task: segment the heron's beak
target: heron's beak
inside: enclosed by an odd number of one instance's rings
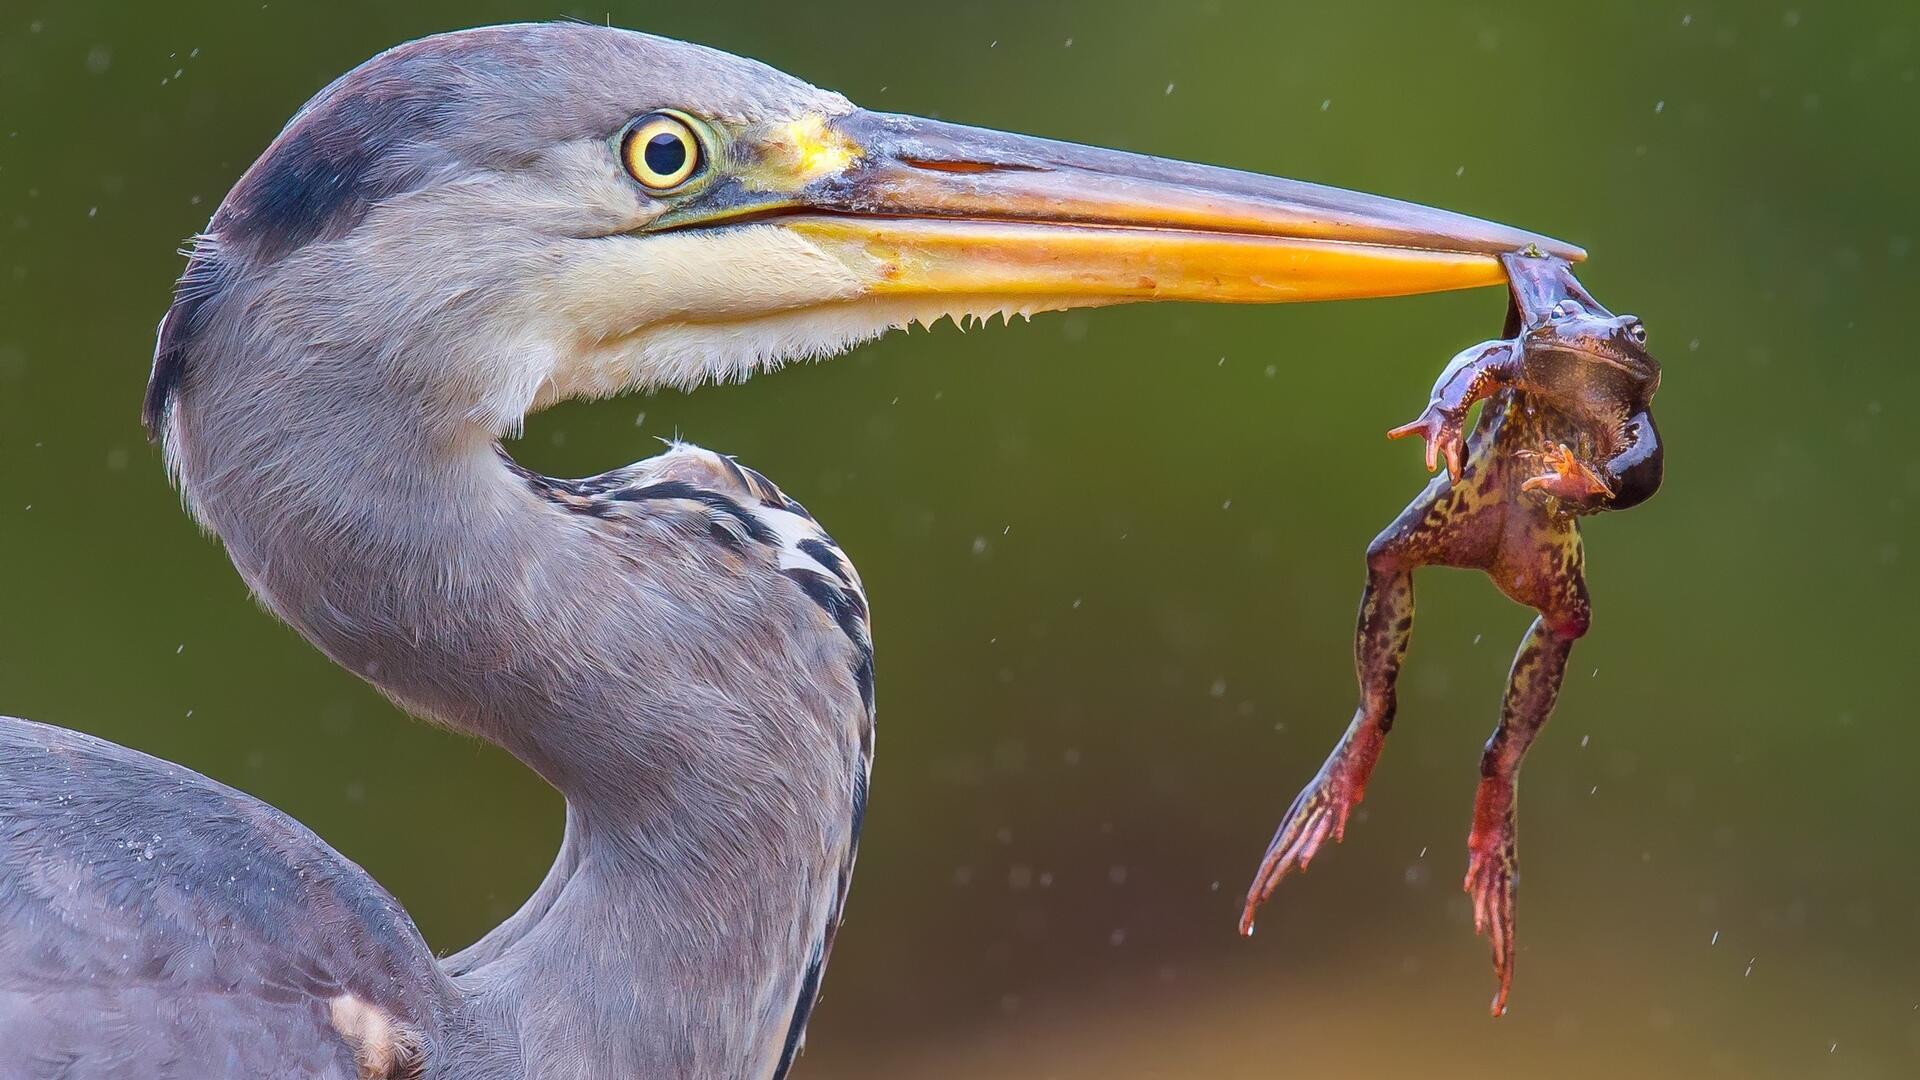
[[[871,296],[969,296],[1031,301],[1028,310],[1164,299],[1253,303],[1391,296],[1505,283],[1501,255],[1531,248],[1575,262],[1585,258],[1580,248],[1508,226],[1385,198],[1297,181],[896,115],[857,111],[840,117],[803,120],[759,133],[753,162],[740,172],[729,216],[774,221],[857,270]]]

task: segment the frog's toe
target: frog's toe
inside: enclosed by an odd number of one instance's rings
[[[1387,439],[1394,440],[1418,434],[1424,437],[1431,437],[1435,422],[1430,412],[1424,412],[1414,420],[1391,429],[1387,433]]]
[[[1387,431],[1387,436],[1391,441],[1415,435],[1421,436],[1425,443],[1425,462],[1429,472],[1436,471],[1440,458],[1445,457],[1450,476],[1457,481],[1462,469],[1462,438],[1458,422],[1434,406],[1430,407],[1413,421]]]

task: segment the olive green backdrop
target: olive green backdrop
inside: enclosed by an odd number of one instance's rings
[[[648,29],[750,54],[873,106],[1317,179],[1481,214],[1588,245],[1587,283],[1610,307],[1644,316],[1667,374],[1657,408],[1669,446],[1669,483],[1656,501],[1588,528],[1596,622],[1524,784],[1518,986],[1511,1016],[1487,1020],[1491,975],[1458,886],[1477,760],[1525,614],[1468,574],[1426,572],[1399,727],[1349,840],[1284,887],[1249,943],[1231,933],[1239,898],[1272,825],[1351,715],[1350,633],[1364,544],[1424,482],[1416,448],[1380,436],[1416,412],[1439,364],[1500,326],[1499,291],[1296,308],[1137,307],[892,337],[846,358],[695,394],[566,406],[536,418],[514,452],[537,469],[577,476],[646,456],[675,431],[766,470],[826,521],[863,570],[876,613],[881,739],[861,868],[804,1065],[804,1076],[1908,1076],[1920,1069],[1920,864],[1914,704],[1920,459],[1913,305],[1920,276],[1920,11],[1911,4],[1470,4],[627,2],[592,7],[470,0],[413,4],[0,2],[0,710],[86,730],[180,761],[265,798],[313,827],[401,897],[437,949],[458,948],[511,910],[544,872],[561,824],[557,798],[503,754],[410,721],[254,607],[218,547],[189,523],[135,419],[156,323],[181,262],[174,252],[294,108],[335,75],[393,42],[443,28],[563,15]]]

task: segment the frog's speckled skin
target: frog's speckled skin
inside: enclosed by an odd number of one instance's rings
[[[1412,571],[1430,565],[1483,569],[1506,595],[1538,611],[1513,663],[1499,722],[1483,754],[1465,886],[1473,898],[1477,931],[1489,934],[1499,987],[1491,1007],[1495,1017],[1504,1013],[1512,976],[1516,782],[1521,760],[1555,704],[1572,644],[1588,629],[1590,612],[1577,519],[1583,514],[1635,506],[1658,489],[1664,461],[1648,404],[1659,383],[1659,364],[1644,350],[1645,331],[1636,318],[1611,316],[1576,282],[1563,261],[1529,255],[1508,256],[1512,300],[1504,339],[1464,350],[1444,371],[1421,418],[1389,434],[1425,436],[1429,469],[1443,458],[1448,466],[1372,543],[1355,639],[1361,702],[1343,739],[1282,821],[1247,897],[1240,928],[1250,934],[1255,912],[1290,869],[1304,869],[1327,836],[1340,840],[1350,811],[1360,800],[1396,711],[1395,684],[1413,624]],[[1483,398],[1487,403],[1464,447],[1461,434],[1469,406]]]

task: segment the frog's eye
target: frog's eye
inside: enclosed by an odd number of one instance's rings
[[[1643,323],[1637,320],[1628,325],[1627,330],[1628,335],[1636,344],[1644,345],[1648,337],[1648,333]]]
[[[1572,300],[1561,300],[1555,304],[1551,310],[1551,316],[1556,319],[1564,319],[1585,314],[1585,309],[1578,303]]]
[[[621,142],[621,154],[624,165],[631,176],[653,192],[666,192],[685,184],[700,171],[703,161],[701,144],[695,132],[687,122],[670,113],[656,112],[642,117],[631,126]]]

